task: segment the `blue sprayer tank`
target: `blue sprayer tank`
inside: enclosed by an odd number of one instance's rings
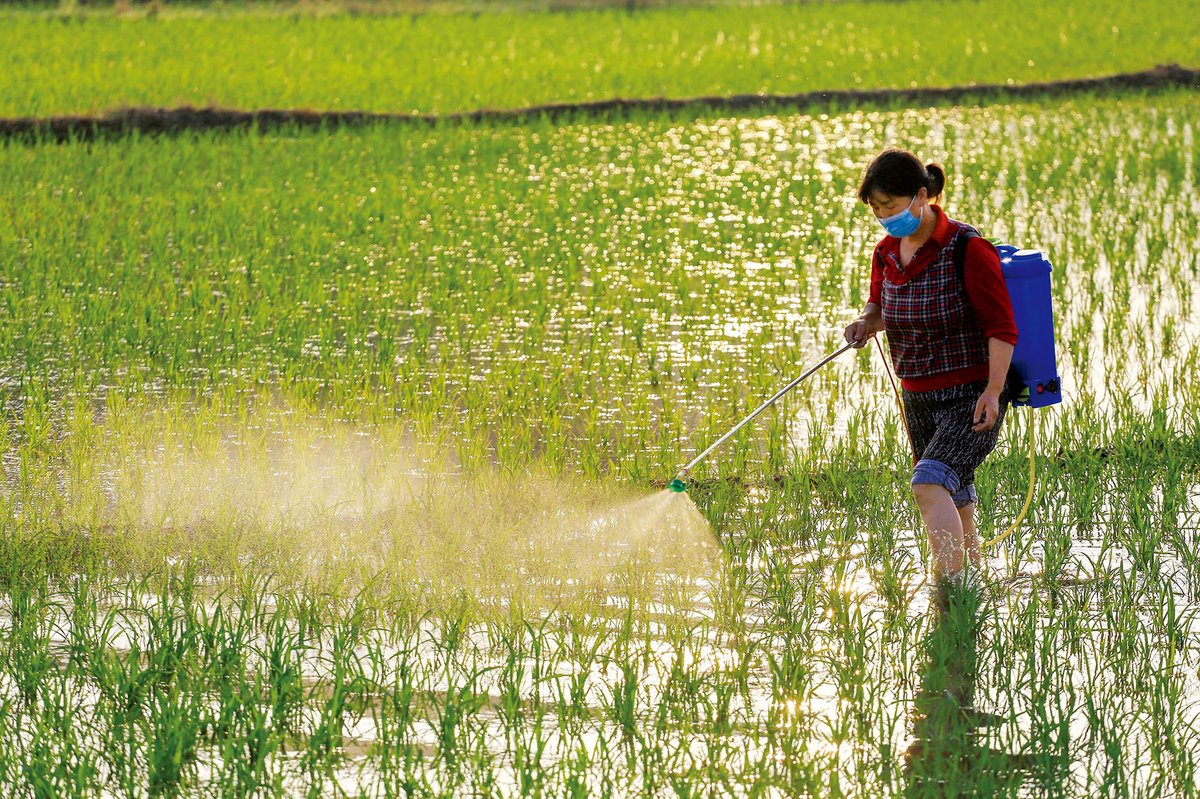
[[[1002,270],[1009,293],[1018,333],[1018,341],[1014,348],[1010,378],[1011,404],[1015,406],[1044,407],[1062,402],[1061,382],[1057,372],[1055,352],[1050,277],[1053,265],[1039,250],[1022,249],[1006,244],[998,244]]]

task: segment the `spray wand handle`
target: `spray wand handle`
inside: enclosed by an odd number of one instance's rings
[[[827,363],[854,346],[858,342],[849,342],[826,357],[789,383],[775,394],[764,402],[750,414],[682,468],[675,479],[682,480],[689,474],[690,470],[721,444],[733,435],[744,426],[807,378]]]

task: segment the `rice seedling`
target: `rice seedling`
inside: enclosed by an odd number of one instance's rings
[[[1199,461],[1196,298],[1196,99],[1188,92],[975,108],[695,119],[648,115],[623,122],[114,139],[87,144],[7,143],[0,147],[11,224],[0,230],[0,419],[0,575],[0,778],[32,795],[899,795],[1189,795],[1196,780]],[[689,498],[650,488],[831,344],[862,301],[874,231],[851,190],[868,155],[901,136],[953,166],[946,207],[997,238],[1043,247],[1052,260],[1065,403],[1055,412],[1013,421],[978,477],[985,535],[1004,528],[1018,512],[1028,483],[1027,425],[1036,423],[1038,499],[1024,524],[989,557],[990,580],[943,616],[929,613],[928,553],[905,483],[910,458],[889,385],[870,350],[836,360],[699,467]]]

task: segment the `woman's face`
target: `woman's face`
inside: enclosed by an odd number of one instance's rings
[[[912,195],[904,196],[896,196],[885,194],[876,188],[868,197],[869,205],[877,218],[886,218],[894,215],[907,208],[914,216],[919,217],[923,216],[923,204],[928,193],[922,187],[917,193],[915,202]],[[912,207],[908,208],[911,202]]]

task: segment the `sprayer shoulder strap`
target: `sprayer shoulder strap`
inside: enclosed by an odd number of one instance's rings
[[[966,250],[970,240],[980,235],[970,230],[962,230],[955,242],[955,248],[953,259],[957,274],[961,282],[965,283],[964,275]]]

